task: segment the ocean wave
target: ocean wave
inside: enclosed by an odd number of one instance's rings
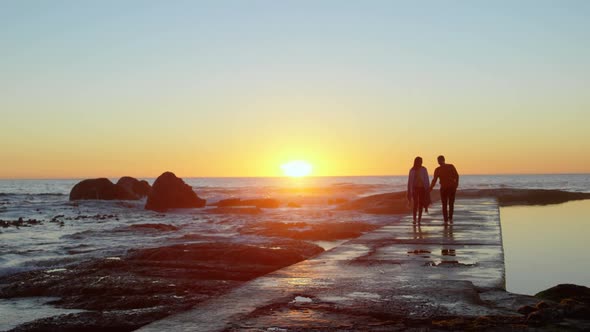
[[[2,192],[4,193],[0,193],[0,197],[7,196],[67,196],[67,194],[61,193],[28,193],[8,192]]]

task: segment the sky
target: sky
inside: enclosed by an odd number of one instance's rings
[[[590,1],[224,1],[60,1],[6,0],[0,3],[0,178],[66,178],[135,176],[151,178],[169,170],[180,176],[281,176],[281,165],[293,160],[305,160],[313,166],[313,176],[407,174],[415,156],[422,156],[431,173],[436,166],[436,156],[442,154],[464,174],[590,173]]]

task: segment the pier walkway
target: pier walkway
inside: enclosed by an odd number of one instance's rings
[[[505,294],[505,271],[498,203],[493,199],[462,199],[456,203],[454,225],[444,226],[440,212],[440,203],[435,203],[430,214],[425,216],[421,226],[413,226],[410,217],[368,233],[315,257],[248,282],[222,296],[199,304],[191,310],[171,316],[143,327],[138,331],[276,331],[305,329],[316,330],[393,330],[411,326],[413,322],[453,317],[512,316],[515,312],[486,302],[485,294]]]

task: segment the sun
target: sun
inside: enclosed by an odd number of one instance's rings
[[[309,175],[312,171],[312,165],[305,161],[299,160],[291,161],[287,163],[282,165],[281,168],[286,176],[295,177],[301,177]]]

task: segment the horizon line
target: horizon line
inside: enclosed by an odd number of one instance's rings
[[[590,175],[590,172],[574,172],[570,173],[565,172],[561,173],[473,173],[459,174],[462,176],[500,176],[547,175]],[[87,179],[106,178],[108,179],[119,178],[130,175],[123,175],[119,176],[79,177],[65,178],[67,177],[57,177],[37,178],[33,177],[29,178],[9,177],[0,177],[0,181],[13,180],[80,180]],[[191,179],[199,178],[218,179],[261,178],[292,178],[288,176],[210,176],[180,176],[176,175],[180,178]],[[375,175],[311,175],[302,177],[297,179],[306,178],[326,178],[349,177],[394,177],[407,176],[407,174],[384,174],[380,175]],[[131,176],[138,179],[155,179],[160,176]]]

